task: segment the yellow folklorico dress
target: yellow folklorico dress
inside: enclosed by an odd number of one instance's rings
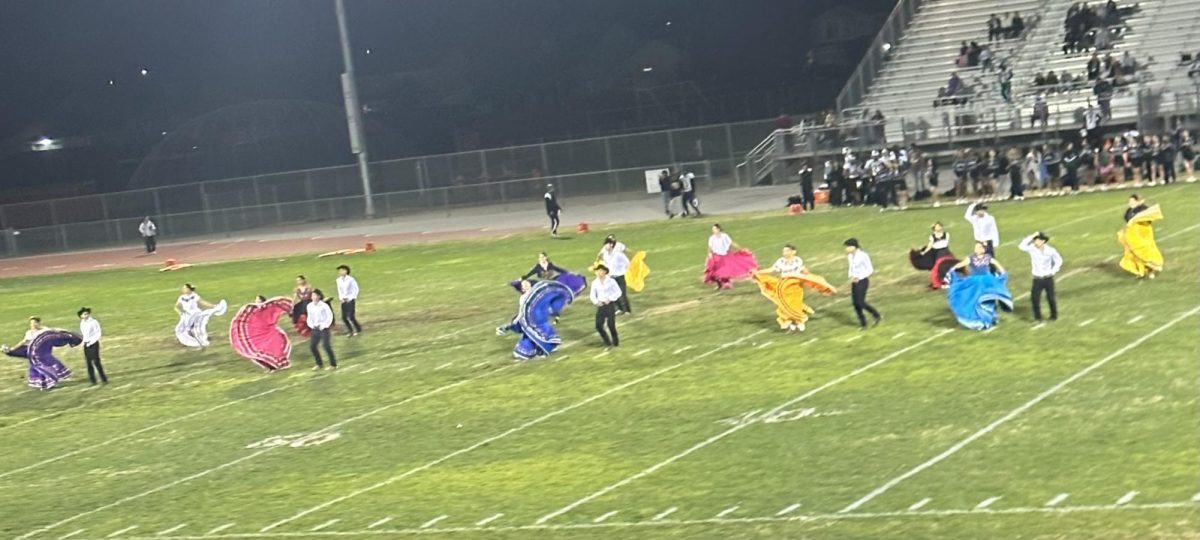
[[[803,265],[801,258],[797,257],[788,262],[781,257],[772,268],[780,271],[781,278],[765,272],[756,272],[753,277],[760,288],[760,292],[776,306],[777,322],[781,329],[787,330],[793,325],[803,325],[814,311],[804,302],[805,286],[822,294],[829,295],[836,293],[836,288],[831,285],[820,275],[799,272]]]
[[[1160,206],[1156,204],[1142,210],[1129,218],[1123,229],[1118,232],[1117,237],[1124,249],[1124,255],[1119,264],[1121,268],[1139,277],[1145,277],[1152,272],[1161,272],[1164,264],[1164,258],[1155,241],[1153,223],[1164,218]]]

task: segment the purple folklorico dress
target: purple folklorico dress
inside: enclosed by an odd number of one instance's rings
[[[53,355],[53,348],[61,346],[77,346],[82,342],[82,338],[77,334],[63,330],[47,329],[33,336],[26,344],[7,351],[6,355],[27,359],[29,365],[28,386],[48,391],[58,385],[60,381],[70,377],[72,371]]]

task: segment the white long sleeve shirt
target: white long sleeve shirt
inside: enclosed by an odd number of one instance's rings
[[[85,346],[89,346],[98,342],[102,335],[100,323],[94,318],[90,317],[80,321],[80,332]]]
[[[336,280],[336,284],[338,292],[339,298],[342,302],[355,301],[359,293],[359,288],[356,279],[350,275],[344,276],[339,276]]]
[[[592,283],[590,291],[590,299],[593,304],[599,306],[619,300],[621,296],[621,291],[619,286],[616,281],[608,277],[602,278],[597,277]]]
[[[978,203],[973,203],[969,205],[965,214],[965,219],[972,224],[974,233],[974,239],[979,242],[984,242],[991,241],[994,247],[999,247],[1000,241],[997,224],[993,215],[987,214],[981,217],[974,215],[975,209]]]
[[[1019,248],[1029,254],[1031,261],[1032,273],[1033,277],[1038,278],[1051,277],[1060,271],[1063,263],[1063,259],[1057,250],[1053,247],[1046,244],[1040,249],[1033,244],[1034,235],[1030,235],[1020,243]]]
[[[772,265],[772,270],[779,273],[781,277],[797,277],[803,274],[804,268],[804,263],[800,257],[794,257],[789,261],[788,259],[781,257]]]
[[[156,225],[151,221],[148,220],[141,223],[138,228],[140,235],[144,237],[148,237],[155,236],[157,231]]]
[[[333,313],[331,308],[323,301],[312,301],[307,306],[306,310],[307,314],[306,323],[309,328],[321,330],[328,329],[331,325],[333,321]]]
[[[867,279],[872,275],[874,270],[870,257],[865,251],[859,249],[847,255],[848,265],[848,273],[850,278],[860,280]]]
[[[604,250],[601,256],[604,264],[609,270],[609,276],[612,277],[624,276],[628,270],[630,263],[628,258],[623,251],[618,251],[614,248],[612,251]]]
[[[732,238],[727,234],[723,232],[716,235],[710,236],[708,240],[708,246],[711,252],[717,255],[727,255],[732,246]]]

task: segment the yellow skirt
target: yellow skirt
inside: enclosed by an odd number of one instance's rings
[[[640,292],[644,289],[646,277],[650,274],[650,270],[645,261],[647,253],[644,251],[637,251],[630,260],[630,263],[625,275],[626,285],[629,289],[635,292]],[[603,263],[603,259],[597,258],[589,268],[589,272],[594,272],[596,268]]]
[[[1154,234],[1153,222],[1164,219],[1160,208],[1157,204],[1134,216],[1118,234],[1118,240],[1124,249],[1124,254],[1119,264],[1121,268],[1139,277],[1144,277],[1153,272],[1161,272],[1164,265],[1164,258],[1155,241]]]
[[[793,324],[804,324],[814,311],[805,303],[804,298],[806,286],[822,294],[834,294],[837,290],[822,277],[814,274],[806,274],[800,277],[779,278],[766,273],[755,273],[753,277],[760,288],[760,292],[775,304],[777,321],[781,329],[787,329]]]

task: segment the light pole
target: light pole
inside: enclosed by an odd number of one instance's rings
[[[365,202],[365,213],[367,218],[373,218],[375,213],[372,196],[368,156],[362,119],[362,111],[359,102],[354,74],[353,61],[345,9],[344,0],[335,0],[335,4],[344,70],[341,76],[342,87],[352,153],[356,154]]]

